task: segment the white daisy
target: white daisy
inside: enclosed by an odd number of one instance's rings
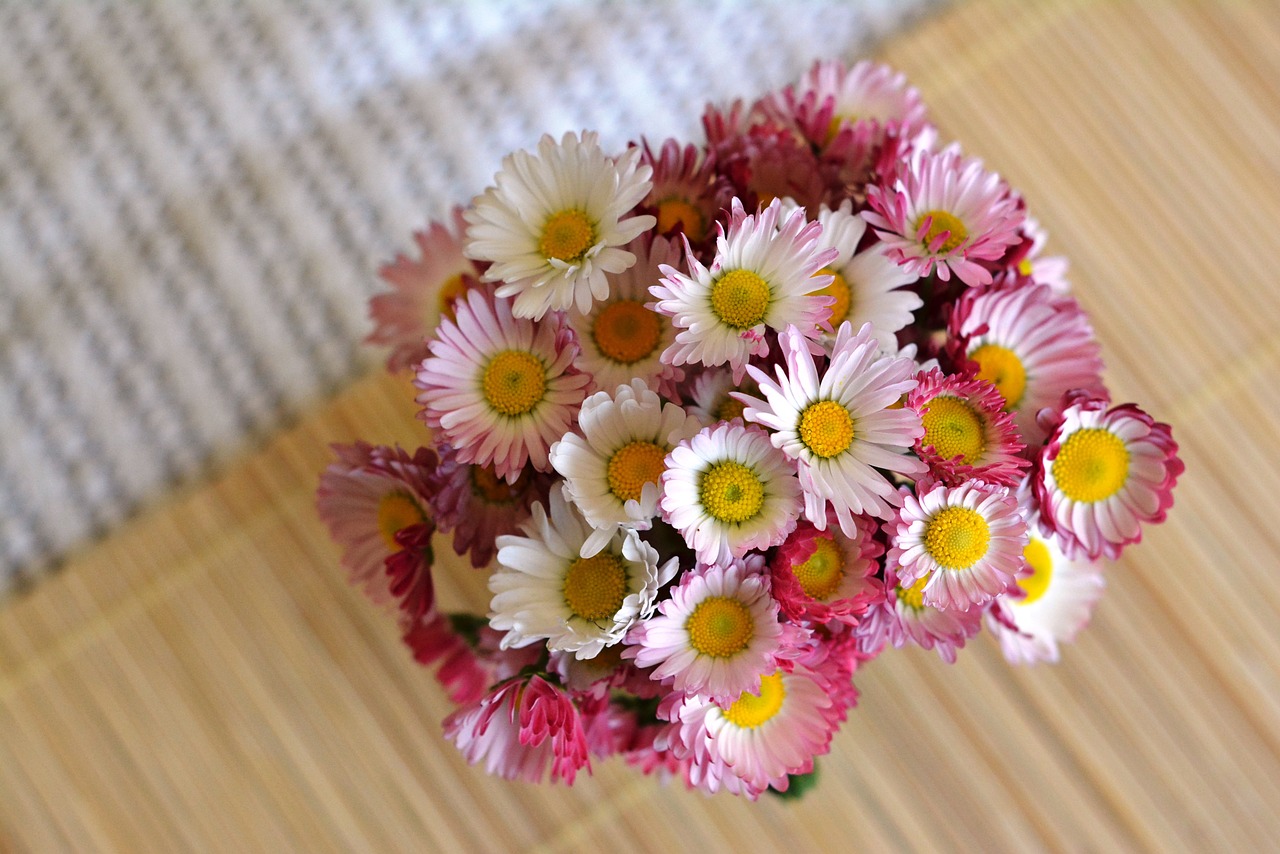
[[[532,517],[522,528],[523,536],[507,535],[497,538],[499,567],[489,579],[489,588],[493,595],[489,617],[491,628],[505,633],[501,648],[522,647],[546,639],[548,649],[573,652],[577,658],[593,658],[603,648],[619,642],[630,627],[652,614],[658,589],[673,578],[679,566],[675,557],[658,567],[658,553],[631,530],[619,530],[592,558],[581,557],[581,547],[592,529],[566,499],[561,489],[552,489],[549,515],[541,504],[534,504]]]
[[[620,273],[635,263],[635,255],[621,248],[657,222],[650,214],[623,218],[649,192],[651,168],[639,164],[640,150],[632,148],[615,160],[602,153],[595,132],[584,132],[581,137],[567,132],[558,144],[549,134],[540,139],[536,155],[521,150],[506,157],[494,185],[476,198],[467,214],[467,257],[492,263],[483,278],[500,283],[497,293],[502,297],[514,297],[514,313],[520,317],[541,318],[547,311],[574,308],[587,314],[594,299],[602,299],[609,293],[606,275]]]
[[[620,524],[639,530],[648,529],[658,511],[659,479],[665,468],[665,459],[676,444],[691,437],[702,425],[676,403],[666,403],[639,378],[626,385],[618,386],[614,392],[598,392],[583,403],[578,422],[581,435],[570,433],[550,448],[550,463],[565,479],[565,492],[594,529],[581,549],[583,558],[593,556],[612,538]]]
[[[800,509],[800,486],[793,467],[782,453],[771,445],[767,435],[760,429],[733,422],[706,428],[676,446],[668,457],[662,479],[661,505],[665,519],[681,533],[702,564],[723,563],[752,549],[765,549],[780,543],[795,526]]]
[[[822,250],[816,246],[822,225],[806,222],[803,210],[796,210],[782,222],[782,203],[776,199],[759,214],[747,215],[740,201],[734,198],[728,230],[720,228],[715,259],[710,268],[702,266],[685,240],[689,274],[665,265],[661,282],[650,289],[657,311],[669,316],[678,330],[674,344],[663,353],[663,362],[677,366],[692,363],[714,366],[729,363],[737,380],[742,377],[748,358],[768,354],[767,329],[779,330],[792,323],[816,336],[832,298],[817,295],[831,281],[818,271],[839,254],[834,249]]]
[[[822,530],[826,525],[826,504],[833,509],[846,536],[857,535],[855,516],[864,513],[887,519],[901,500],[896,489],[881,470],[915,478],[927,470],[917,458],[904,453],[923,432],[919,415],[906,408],[890,409],[916,385],[913,360],[881,356],[870,324],[865,324],[855,337],[848,321],[837,332],[829,364],[820,377],[804,336],[791,326],[779,338],[786,364],[778,367],[776,380],[753,365],[748,368],[765,400],[736,395],[747,403],[743,418],[771,429],[770,441],[798,464],[807,518]]]

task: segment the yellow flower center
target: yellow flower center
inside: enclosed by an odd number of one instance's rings
[[[581,261],[585,254],[596,242],[596,226],[583,211],[575,209],[566,209],[551,215],[545,222],[539,245],[539,252],[547,259],[554,259],[570,263]]]
[[[925,434],[922,439],[922,447],[932,446],[936,454],[944,460],[950,460],[958,456],[962,464],[972,464],[982,456],[986,448],[984,422],[980,414],[966,401],[957,397],[945,395],[936,397],[925,406],[922,418]]]
[[[483,396],[491,408],[504,415],[512,417],[527,413],[543,400],[546,390],[546,371],[542,361],[529,352],[520,350],[505,350],[494,356],[484,370],[482,384]]]
[[[1012,350],[996,344],[983,344],[970,353],[968,357],[979,364],[978,378],[991,382],[1005,399],[1007,410],[1012,410],[1020,404],[1025,393],[1027,378],[1025,368],[1020,359]]]
[[[731,657],[745,650],[754,636],[754,621],[748,607],[737,599],[722,596],[707,598],[698,605],[686,620],[685,628],[689,636],[690,646],[699,654],[717,658]]]
[[[1089,428],[1073,432],[1062,445],[1052,465],[1052,474],[1060,490],[1074,501],[1089,503],[1109,499],[1122,489],[1128,478],[1130,455],[1122,439],[1105,429]]]
[[[1028,259],[1024,259],[1018,263],[1017,268],[1020,274],[1025,277],[1031,277],[1033,270],[1032,262]]]
[[[723,401],[715,411],[715,416],[717,420],[726,421],[742,417],[746,404],[736,399],[726,395]]]
[[[830,400],[816,402],[807,406],[801,415],[798,426],[798,433],[802,442],[813,454],[824,459],[833,457],[846,451],[851,445],[855,436],[852,416],[843,405]]]
[[[844,569],[845,557],[843,551],[829,531],[815,539],[816,547],[814,553],[804,562],[793,567],[792,571],[806,594],[813,599],[824,601],[839,588],[844,577]]]
[[[687,200],[677,197],[671,197],[657,204],[657,233],[665,235],[679,227],[692,243],[696,243],[702,240],[706,233],[705,219],[699,209]]]
[[[758,515],[764,503],[764,487],[760,479],[752,469],[736,461],[725,461],[714,465],[702,475],[700,487],[700,501],[707,513],[720,522],[731,523],[740,523],[751,519]]]
[[[575,616],[588,621],[598,621],[612,618],[621,607],[627,593],[627,572],[622,560],[606,550],[590,558],[579,558],[572,563],[565,575],[563,593],[566,606]]]
[[[634,441],[617,450],[609,460],[607,467],[607,480],[611,491],[620,501],[639,500],[644,486],[649,483],[657,483],[665,468],[664,461],[667,450],[661,446],[648,441]]]
[[[829,309],[828,321],[834,329],[849,316],[852,306],[852,288],[844,276],[840,273],[828,267],[823,267],[815,276],[832,275],[832,282],[823,288],[814,292],[814,296],[827,296],[834,297],[835,301]]]
[[[717,317],[727,325],[738,330],[749,329],[763,322],[771,301],[771,291],[768,283],[756,273],[741,268],[723,273],[712,286],[710,298],[712,307]]]
[[[918,220],[915,227],[917,232],[926,219],[931,218],[928,229],[922,240],[922,244],[927,248],[932,245],[934,240],[945,231],[948,235],[936,252],[945,253],[955,250],[967,239],[968,235],[966,228],[960,220],[949,212],[942,210],[931,210],[922,215]]]
[[[632,364],[652,354],[659,344],[662,332],[662,321],[658,314],[645,308],[643,302],[636,300],[616,300],[606,304],[599,312],[592,326],[591,334],[599,352],[612,361],[626,365]]]
[[[395,540],[395,534],[407,527],[424,522],[426,518],[418,503],[408,494],[401,492],[395,492],[385,495],[379,502],[377,513],[377,527],[388,549],[394,553],[402,548]]]
[[[1019,604],[1029,604],[1039,599],[1049,587],[1053,572],[1052,557],[1046,542],[1033,537],[1023,551],[1024,557],[1032,570],[1032,574],[1018,579],[1017,584],[1026,594]]]
[[[466,278],[460,273],[444,281],[438,291],[438,306],[441,315],[451,321],[455,320],[456,315],[455,306],[456,300],[464,295],[467,289]],[[436,321],[435,317],[428,317],[426,326],[430,329],[435,325]]]
[[[919,612],[923,607],[923,591],[930,577],[926,575],[916,581],[908,587],[897,586],[895,591],[898,601]]]
[[[779,713],[785,701],[786,691],[781,671],[762,677],[759,696],[744,691],[727,709],[722,709],[724,717],[736,726],[743,729],[752,729],[761,726]]]
[[[496,475],[492,467],[475,465],[471,469],[470,475],[473,494],[492,504],[510,504],[525,491],[531,479],[527,470],[522,471],[514,483],[510,483]]]
[[[942,509],[927,523],[925,531],[925,548],[941,567],[954,570],[962,570],[970,567],[987,554],[990,540],[990,530],[987,522],[979,513],[966,507],[955,506]]]

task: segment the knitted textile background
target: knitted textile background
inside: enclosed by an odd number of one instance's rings
[[[226,458],[373,364],[379,356],[358,347],[368,330],[364,301],[380,287],[374,270],[410,244],[410,232],[486,187],[505,152],[534,145],[542,133],[596,128],[607,151],[640,136],[700,141],[703,104],[756,95],[796,78],[819,56],[855,60],[871,43],[935,0],[841,0],[837,2],[491,2],[422,4],[413,0],[360,0],[158,3],[99,2],[0,4],[0,519],[0,591],[51,566],[70,546],[106,531],[146,500]]]

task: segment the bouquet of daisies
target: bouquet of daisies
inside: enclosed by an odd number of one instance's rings
[[[1012,662],[1051,661],[1086,622],[1104,583],[1100,565],[1165,518],[1182,465],[1170,429],[1133,404],[1110,402],[1094,332],[1019,193],[955,145],[940,146],[917,91],[884,65],[820,62],[799,82],[753,103],[705,111],[706,145],[641,143],[611,157],[592,133],[568,134],[506,157],[490,188],[416,237],[418,251],[382,269],[390,290],[371,299],[372,343],[390,346],[389,370],[412,371],[426,448],[343,445],[321,479],[317,501],[353,581],[397,614],[406,643],[458,706],[443,728],[468,760],[506,778],[572,780],[596,758],[618,755],[644,772],[680,776],[689,786],[756,797],[809,773],[856,701],[855,673],[888,646],[922,645],[948,661],[985,626]],[[434,597],[433,561],[448,548],[488,574],[488,614],[448,613]]]

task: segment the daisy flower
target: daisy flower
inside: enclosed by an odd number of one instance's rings
[[[731,395],[732,391],[740,391],[750,395],[758,394],[758,387],[748,377],[735,384],[730,369],[712,368],[700,372],[690,385],[688,394],[691,399],[687,406],[688,411],[699,419],[704,426],[711,426],[723,421],[741,420],[745,404]]]
[[[659,483],[667,456],[676,444],[693,436],[702,425],[677,404],[665,402],[639,378],[628,385],[618,386],[615,392],[598,392],[583,403],[578,420],[579,433],[568,433],[550,449],[550,463],[563,478],[565,491],[593,530],[583,544],[582,557],[592,557],[612,538],[618,527],[624,525],[637,530],[647,530],[658,511]]]
[[[678,233],[686,236],[691,244],[698,245],[711,236],[713,224],[719,211],[727,205],[725,182],[716,175],[714,155],[705,153],[699,146],[689,144],[682,147],[675,139],[666,139],[656,155],[644,142],[640,162],[652,168],[652,186],[640,205],[641,209],[652,211],[656,217],[655,231],[660,235],[671,237]]]
[[[400,531],[431,522],[429,498],[435,490],[437,458],[433,451],[423,448],[411,456],[401,449],[356,442],[349,446],[334,445],[333,449],[338,458],[321,476],[317,496],[318,513],[329,528],[332,537],[343,549],[342,564],[348,571],[351,583],[362,587],[370,598],[383,605],[392,601],[385,574],[385,560],[404,548],[395,538]]]
[[[475,703],[483,697],[490,682],[490,676],[469,643],[451,624],[451,619],[437,610],[433,609],[417,619],[410,621],[401,638],[410,649],[416,662],[428,667],[439,662],[436,679],[445,689],[451,701],[460,705]]]
[[[393,371],[414,367],[428,355],[427,339],[443,317],[452,318],[454,301],[478,282],[479,273],[474,263],[463,255],[462,234],[465,228],[462,207],[455,207],[452,217],[452,227],[440,222],[432,222],[426,231],[415,232],[413,236],[421,257],[416,260],[400,255],[380,269],[380,277],[392,287],[392,292],[377,294],[369,300],[369,313],[375,327],[364,343],[390,346],[392,350],[387,361],[388,370]]]
[[[794,622],[807,621],[820,624],[836,621],[854,626],[880,592],[872,577],[880,569],[877,559],[885,550],[873,537],[878,525],[866,517],[859,517],[856,536],[847,538],[835,525],[821,531],[808,521],[801,521],[796,529],[778,549],[770,565],[772,592],[786,617]]]
[[[623,218],[649,192],[651,167],[639,165],[640,150],[632,148],[613,161],[599,147],[597,134],[585,131],[581,137],[567,132],[558,144],[549,134],[540,140],[536,155],[521,150],[506,157],[492,187],[476,198],[465,216],[469,225],[465,251],[468,258],[490,262],[483,279],[498,283],[498,297],[514,297],[513,312],[516,316],[537,319],[550,310],[576,309],[585,315],[594,300],[608,296],[607,274],[619,274],[635,262],[635,255],[622,248],[657,222],[650,214]]]
[[[858,534],[854,516],[864,513],[888,519],[901,498],[882,470],[913,478],[926,472],[923,463],[905,452],[923,432],[918,414],[908,409],[891,409],[916,383],[911,359],[880,356],[870,324],[864,324],[856,336],[847,322],[838,329],[828,367],[820,376],[802,333],[790,326],[780,337],[786,365],[776,368],[776,380],[754,366],[748,368],[765,399],[737,396],[748,404],[743,417],[771,429],[770,441],[798,464],[806,517],[821,528],[826,526],[826,507],[830,504],[846,537]]]
[[[1170,425],[1156,422],[1133,403],[1107,408],[1107,402],[1075,394],[1062,414],[1044,419],[1050,436],[1039,458],[1033,485],[1043,525],[1056,536],[1064,552],[1072,557],[1117,557],[1125,545],[1141,540],[1141,523],[1162,523],[1173,500],[1172,489],[1185,467],[1177,455],[1178,445],[1172,438]]]
[[[514,483],[530,460],[538,471],[548,471],[547,450],[569,429],[592,379],[573,366],[578,350],[573,334],[556,315],[537,323],[513,316],[509,302],[473,289],[457,304],[455,320],[443,320],[430,344],[431,356],[419,366],[414,384],[422,391],[416,401],[424,406],[419,416],[446,442],[454,446],[459,462],[493,466],[496,475]]]
[[[1022,207],[1003,180],[996,173],[987,172],[977,158],[965,158],[955,145],[937,153],[918,148],[887,186],[873,184],[867,188],[867,200],[871,209],[862,214],[876,229],[892,259],[917,276],[935,275],[947,282],[953,274],[969,286],[991,283],[992,274],[978,262],[1000,259],[1008,247],[1018,242],[1018,228],[1023,218]]]
[[[661,505],[665,520],[678,530],[703,564],[723,563],[752,549],[766,549],[781,542],[795,526],[800,507],[800,486],[792,466],[763,431],[734,422],[706,428],[676,446],[667,458],[661,480]]]
[[[1005,400],[1005,409],[1011,412],[1023,442],[1036,447],[1046,435],[1036,422],[1036,414],[1045,407],[1058,408],[1066,391],[1079,388],[1099,397],[1107,395],[1101,377],[1102,364],[1100,350],[1091,326],[1080,307],[1070,298],[1055,296],[1049,286],[1030,283],[1022,287],[966,291],[959,300],[950,320],[948,333],[978,367],[977,378],[992,382]]]
[[[844,719],[854,693],[849,691],[842,696],[828,690],[828,679],[801,664],[788,671],[777,670],[759,677],[752,690],[743,692],[731,702],[718,702],[702,695],[686,695],[671,714],[676,727],[668,732],[669,748],[679,757],[689,758],[686,772],[689,783],[713,794],[722,787],[753,799],[769,787],[784,792],[789,786],[788,776],[812,772],[815,757],[828,752],[833,734]]]
[[[910,642],[926,649],[934,649],[945,662],[955,663],[959,649],[964,647],[967,639],[977,634],[981,626],[983,610],[973,607],[966,611],[950,609],[942,610],[924,603],[924,591],[928,578],[922,578],[910,584],[902,584],[889,566],[885,571],[884,598],[854,630],[865,653],[874,655],[887,643],[899,649]]]
[[[529,517],[530,509],[534,501],[546,502],[552,479],[527,465],[512,482],[500,478],[492,466],[470,465],[459,461],[457,453],[452,446],[443,443],[440,447],[440,461],[437,471],[438,488],[430,498],[437,525],[442,532],[453,532],[453,548],[458,555],[469,554],[472,566],[478,569],[489,566],[496,554],[495,537],[516,532],[520,523]]]
[[[906,407],[921,416],[924,433],[916,442],[915,451],[926,464],[934,478],[953,486],[972,478],[1009,487],[1017,486],[1029,462],[1020,454],[1024,448],[1011,416],[1003,410],[1005,400],[990,381],[943,374],[940,370],[934,369],[919,376],[920,384],[907,395]]]
[[[893,568],[902,585],[912,585],[924,579],[922,594],[925,605],[947,610],[966,610],[985,604],[1014,585],[1016,576],[1025,568],[1021,554],[1028,540],[1027,525],[1019,512],[1017,499],[1005,488],[971,480],[953,488],[938,483],[916,495],[907,493],[896,521],[889,526],[890,544],[886,563]]]
[[[658,606],[659,614],[637,625],[627,640],[623,655],[641,668],[652,668],[651,679],[671,684],[672,690],[689,694],[701,694],[722,702],[732,702],[744,691],[758,689],[761,676],[774,671],[784,631],[778,620],[778,604],[770,597],[768,581],[754,569],[761,561],[733,560],[720,565],[705,566],[685,572],[669,598]]]
[[[660,266],[677,262],[678,252],[673,244],[661,237],[650,239],[643,236],[627,247],[638,257],[637,263],[618,275],[609,277],[610,287],[608,295],[594,304],[588,314],[571,314],[569,323],[576,331],[581,350],[576,365],[592,375],[597,388],[610,391],[637,378],[643,379],[657,391],[666,383],[679,378],[679,371],[661,362],[662,353],[674,342],[675,332],[669,318],[649,308],[649,287],[658,282],[662,275]]]
[[[749,215],[735,198],[727,231],[719,230],[716,255],[710,268],[702,266],[685,240],[689,274],[664,265],[662,282],[650,288],[656,310],[670,317],[678,330],[674,344],[663,353],[663,362],[676,366],[697,362],[709,367],[729,363],[736,381],[742,377],[748,358],[769,353],[764,331],[792,324],[816,334],[832,299],[815,294],[830,283],[830,278],[817,272],[838,254],[835,250],[819,250],[816,245],[822,227],[816,223],[806,223],[804,212],[797,210],[780,224],[781,204],[777,199],[758,214]]]
[[[986,614],[986,625],[997,639],[1007,660],[1013,663],[1025,664],[1059,659],[1058,643],[1072,641],[1078,631],[1088,623],[1094,606],[1106,584],[1099,564],[1068,559],[1051,539],[1033,535],[1024,550],[1024,558],[1030,572],[1016,579],[1019,590],[1000,595]]]
[[[817,218],[823,229],[819,244],[823,248],[834,248],[840,254],[819,272],[832,275],[832,283],[817,293],[834,298],[826,319],[832,330],[848,319],[855,328],[870,322],[875,338],[881,350],[891,351],[897,348],[896,332],[912,323],[914,311],[924,304],[916,292],[901,289],[919,278],[888,257],[882,244],[874,244],[861,252],[857,251],[867,227],[866,221],[853,213],[851,203],[846,200],[837,210],[823,209]]]
[[[546,639],[547,649],[573,652],[578,658],[592,658],[605,647],[619,642],[630,626],[652,614],[658,589],[673,578],[678,568],[676,557],[658,567],[658,553],[632,530],[617,530],[593,557],[581,557],[581,550],[592,530],[565,497],[562,487],[551,491],[549,513],[539,504],[534,504],[532,517],[522,528],[523,534],[498,537],[498,568],[489,578],[488,586],[493,595],[489,617],[492,628],[505,632],[502,647],[522,647]]]

